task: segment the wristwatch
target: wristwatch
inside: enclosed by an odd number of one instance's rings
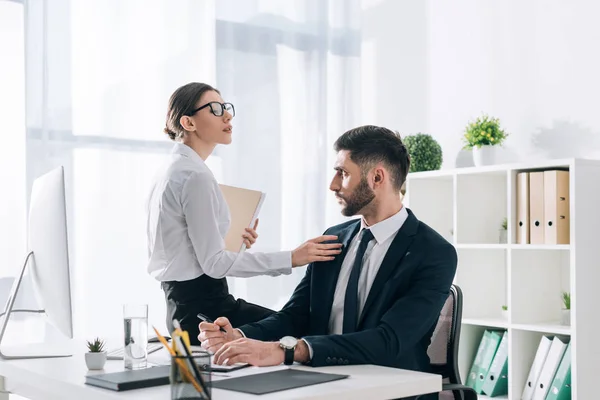
[[[290,336],[286,336],[281,338],[279,342],[279,346],[284,350],[284,365],[292,365],[294,360],[294,352],[298,342],[296,338]]]

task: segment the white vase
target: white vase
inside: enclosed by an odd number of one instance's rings
[[[88,369],[93,370],[99,370],[103,369],[107,359],[107,354],[104,350],[103,352],[89,352],[85,353],[85,361]]]
[[[508,321],[508,310],[503,310],[501,311],[503,319],[507,321]]]
[[[570,309],[562,309],[561,320],[561,324],[569,326],[570,324]]]
[[[473,161],[475,166],[477,167],[490,165],[494,165],[496,162],[496,154],[497,150],[496,146],[484,145],[480,147],[473,147],[472,151],[473,155]]]

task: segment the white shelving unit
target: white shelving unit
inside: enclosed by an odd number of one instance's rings
[[[464,297],[462,329],[459,360],[460,373],[464,383],[485,328],[507,329],[509,334],[509,394],[499,399],[519,400],[540,340],[543,335],[566,335],[571,337],[572,349],[572,399],[592,399],[598,397],[596,384],[600,347],[597,342],[600,332],[600,160],[564,159],[525,164],[516,164],[411,173],[408,177],[404,202],[415,214],[417,218],[426,223],[456,246],[459,258],[455,283],[461,287]],[[516,176],[518,172],[567,168],[570,172],[570,243],[566,245],[540,245],[516,244]],[[571,292],[571,326],[561,325],[561,291]],[[507,243],[499,243],[501,222],[506,216],[508,223]],[[501,307],[508,304],[508,318],[502,316]]]

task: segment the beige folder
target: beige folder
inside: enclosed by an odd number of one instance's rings
[[[530,209],[529,213],[530,221],[530,244],[545,244],[544,233],[545,233],[544,224],[544,171],[538,172],[529,172],[529,203]]]
[[[544,206],[545,244],[569,244],[570,238],[569,198],[569,171],[554,170],[544,171]]]
[[[244,240],[242,236],[245,232],[245,228],[253,226],[257,218],[266,194],[259,191],[252,190],[225,185],[219,185],[229,208],[231,223],[225,238],[225,242],[226,250],[234,252],[244,251],[246,247],[243,241]]]
[[[520,244],[529,244],[530,242],[529,226],[530,222],[529,213],[529,173],[525,172],[521,172],[517,174],[517,223],[516,227],[517,243]]]

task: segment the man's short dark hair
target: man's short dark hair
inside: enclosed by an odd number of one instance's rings
[[[401,139],[400,134],[383,127],[369,125],[365,125],[348,131],[338,138],[334,144],[334,148],[336,152],[344,150],[349,151],[351,160],[359,166],[363,174],[365,174],[378,163],[383,163],[391,173],[392,183],[395,189],[399,191],[404,183],[410,166],[410,158],[407,150]]]

